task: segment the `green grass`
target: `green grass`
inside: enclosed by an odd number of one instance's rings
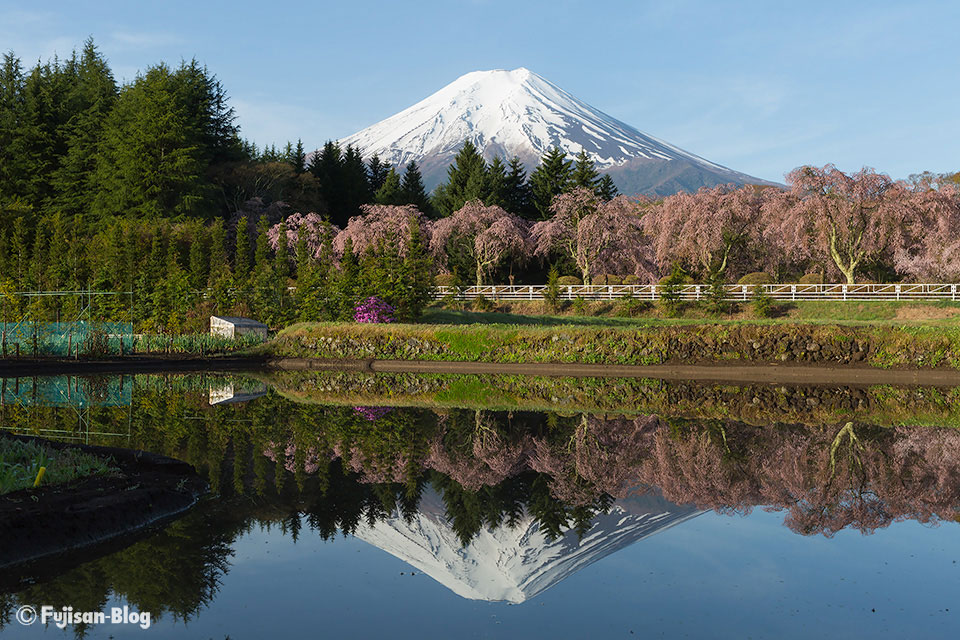
[[[471,362],[589,363],[645,365],[669,362],[804,362],[833,363],[858,362],[877,367],[941,367],[960,368],[960,324],[938,325],[922,322],[915,323],[827,320],[809,323],[802,320],[709,322],[690,318],[656,320],[584,317],[581,325],[573,318],[558,316],[511,316],[478,313],[444,311],[426,318],[447,324],[409,324],[303,323],[286,328],[257,352],[270,356],[356,360],[360,359],[464,361]],[[503,323],[512,319],[527,320],[523,323]]]
[[[28,442],[7,438],[0,438],[0,495],[34,486],[40,467],[45,467],[45,472],[40,486],[58,484],[94,475],[106,475],[116,470],[107,461],[75,449],[56,450],[35,442]]]

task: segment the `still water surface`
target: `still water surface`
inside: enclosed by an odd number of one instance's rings
[[[162,529],[71,569],[36,576],[36,582],[2,593],[3,637],[186,638],[341,637],[591,638],[646,637],[741,638],[845,637],[956,638],[960,629],[960,539],[958,527],[960,444],[955,427],[876,425],[884,411],[861,411],[830,423],[819,417],[805,425],[768,423],[671,415],[668,406],[657,416],[355,405],[351,395],[340,405],[293,402],[288,388],[227,393],[207,379],[161,381],[139,378],[90,387],[84,409],[51,400],[5,404],[4,426],[24,431],[44,429],[106,444],[147,449],[188,460],[211,482],[212,494],[192,511]],[[125,605],[152,613],[151,626],[23,627],[12,616],[25,603],[97,611]],[[219,404],[226,395],[243,402]]]

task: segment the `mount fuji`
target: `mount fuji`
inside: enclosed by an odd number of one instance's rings
[[[533,517],[525,514],[515,526],[483,527],[465,547],[448,521],[442,497],[430,487],[423,495],[417,512],[409,521],[397,512],[374,524],[362,523],[352,535],[404,561],[466,599],[520,603],[532,598],[585,567],[638,541],[703,513],[691,505],[676,505],[652,494],[615,501],[607,513],[597,516],[584,536],[580,539],[574,530],[568,530],[552,541]]]
[[[530,172],[536,167],[542,154],[553,146],[559,146],[571,158],[584,149],[600,171],[610,174],[622,193],[664,195],[725,183],[773,184],[717,164],[636,129],[596,109],[528,69],[520,68],[512,70],[477,71],[464,75],[427,98],[384,120],[338,141],[341,146],[352,145],[361,149],[366,159],[375,154],[391,165],[401,167],[414,160],[418,163],[427,188],[431,189],[445,180],[447,167],[466,140],[471,140],[489,162],[498,154],[506,161],[517,155]]]

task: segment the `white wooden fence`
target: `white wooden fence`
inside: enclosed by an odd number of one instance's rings
[[[756,290],[762,288],[774,299],[784,301],[808,301],[841,300],[856,301],[943,300],[957,301],[960,294],[960,285],[956,284],[773,284],[769,285],[724,285],[727,301],[749,301],[754,295]],[[513,301],[526,300],[542,300],[547,287],[543,285],[486,285],[456,288],[445,286],[436,286],[434,296],[438,299],[450,296],[462,300],[474,299],[481,296],[493,300]],[[643,300],[658,300],[661,296],[664,285],[564,285],[560,287],[560,299],[609,300],[628,297]],[[682,300],[700,300],[708,297],[709,285],[683,285],[678,288]]]

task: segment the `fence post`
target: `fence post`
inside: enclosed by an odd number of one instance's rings
[[[951,287],[951,299],[952,301],[956,301],[957,284],[952,284]]]
[[[701,285],[697,284],[699,285],[695,285],[696,300],[699,301],[701,297]]]
[[[896,300],[900,300],[901,287],[898,283],[895,287],[896,296]]]
[[[848,285],[845,284],[841,285],[842,294],[842,298],[845,302],[846,301],[847,297],[847,286]]]

